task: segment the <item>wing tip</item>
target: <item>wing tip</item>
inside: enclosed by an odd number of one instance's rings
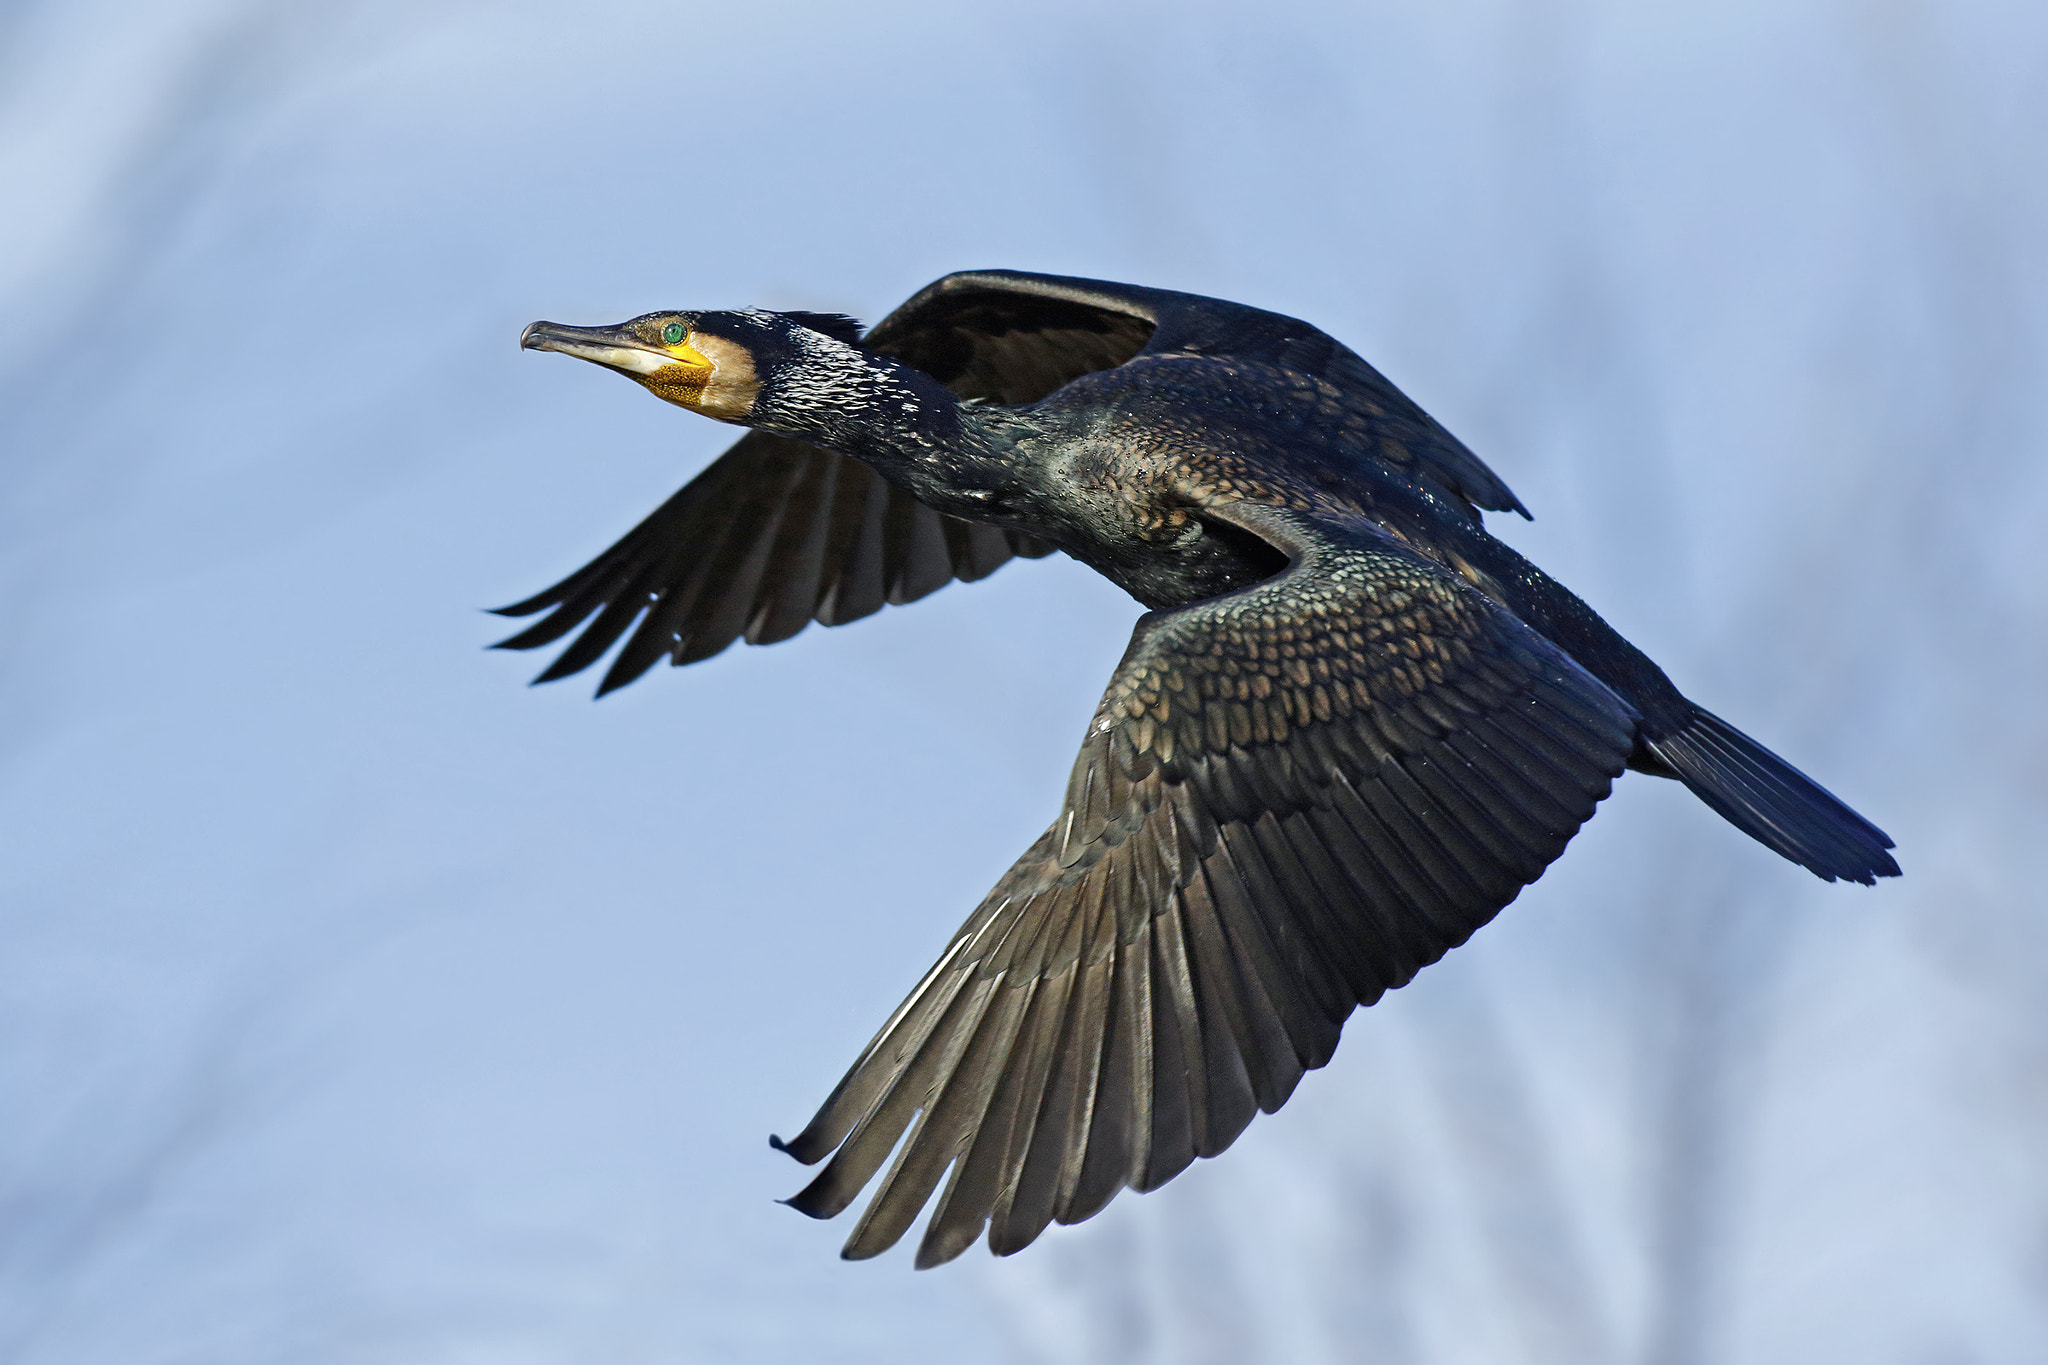
[[[572,663],[565,667],[565,663],[570,658],[567,650],[532,680],[529,686],[535,686],[561,680],[581,671],[588,664]]]
[[[800,1202],[802,1195],[798,1195],[772,1201],[779,1205],[793,1209],[807,1217],[820,1221],[828,1219],[834,1215],[830,1213],[815,1211]]]
[[[809,1127],[792,1138],[785,1139],[775,1134],[768,1136],[771,1148],[788,1156],[806,1166],[814,1165],[832,1150],[836,1143],[828,1144],[821,1142]]]
[[[635,681],[651,668],[653,664],[661,656],[657,655],[639,667],[624,671],[616,662],[602,678],[593,693],[593,700],[599,700]]]
[[[962,1255],[981,1237],[986,1219],[952,1228],[929,1226],[913,1258],[913,1268],[920,1271],[932,1269],[955,1260]]]

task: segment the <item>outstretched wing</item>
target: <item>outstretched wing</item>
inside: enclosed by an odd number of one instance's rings
[[[1050,1222],[1089,1218],[1126,1185],[1146,1191],[1229,1145],[1258,1110],[1276,1110],[1303,1074],[1330,1059],[1344,1018],[1460,943],[1540,874],[1609,790],[1634,745],[1636,713],[1571,660],[1476,592],[1359,522],[1336,522],[1240,503],[1213,511],[1290,554],[1287,571],[1238,593],[1143,618],[1090,726],[1058,820],[1001,880],[788,1150],[805,1163],[834,1156],[792,1205],[818,1218],[840,1213],[901,1146],[846,1246],[847,1257],[873,1256],[898,1240],[952,1169],[917,1256],[921,1267],[957,1256],[985,1227],[999,1255],[1022,1249]]]
[[[535,681],[551,681],[585,669],[630,630],[631,634],[599,686],[600,695],[632,681],[665,655],[678,666],[712,656],[740,637],[758,645],[790,638],[813,620],[835,626],[926,595],[952,580],[971,581],[985,576],[1013,556],[1040,557],[1054,547],[1028,534],[975,524],[936,512],[854,460],[787,438],[751,432],[598,558],[538,595],[498,611],[518,617],[553,607],[545,618],[496,647],[526,650],[551,643],[596,617]]]

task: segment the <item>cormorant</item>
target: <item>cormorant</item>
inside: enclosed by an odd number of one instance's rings
[[[941,278],[865,334],[843,315],[749,311],[651,313],[611,328],[533,323],[521,342],[615,368],[671,403],[753,431],[596,561],[504,614],[551,613],[502,646],[534,649],[594,619],[537,680],[574,674],[625,638],[599,693],[633,680],[664,655],[677,664],[856,618],[1056,548],[1101,572],[1148,608],[1087,730],[1057,819],[998,883],[798,1136],[774,1145],[825,1170],[789,1203],[816,1218],[839,1214],[897,1151],[843,1252],[865,1258],[896,1243],[951,1170],[916,1257],[920,1268],[954,1258],[983,1231],[999,1255],[1098,1211],[1125,1185],[1147,1191],[1228,1144],[1332,1055],[1344,1020],[1463,941],[1543,872],[1626,766],[1679,780],[1742,831],[1829,881],[1898,875],[1885,834],[1775,755],[1681,695],[1661,670],[1571,593],[1482,529],[1480,510],[1527,512],[1495,473],[1362,359],[1308,323],[1246,306],[1163,290],[1002,270]]]

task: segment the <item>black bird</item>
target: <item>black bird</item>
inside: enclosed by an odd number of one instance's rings
[[[1056,548],[1096,569],[1148,607],[1088,728],[1058,817],[988,895],[801,1133],[778,1147],[825,1170],[789,1203],[817,1218],[839,1214],[897,1151],[843,1252],[866,1258],[896,1243],[951,1170],[916,1257],[921,1268],[958,1256],[986,1227],[998,1255],[1100,1210],[1121,1188],[1155,1189],[1200,1156],[1214,1156],[1332,1055],[1344,1019],[1461,943],[1543,872],[1626,767],[1679,780],[1738,828],[1828,881],[1898,875],[1889,837],[1788,764],[1682,695],[1660,670],[1575,596],[1482,529],[1480,509],[1528,513],[1488,467],[1362,359],[1309,324],[1242,305],[1162,290],[1001,270],[941,278],[866,334],[843,316],[752,311],[652,313],[612,328],[533,323],[521,342],[616,368],[671,403],[754,430],[596,561],[504,614],[550,613],[502,646],[534,649],[591,622],[538,680],[576,673],[625,638],[599,693],[634,680],[663,655],[678,663],[850,620]]]

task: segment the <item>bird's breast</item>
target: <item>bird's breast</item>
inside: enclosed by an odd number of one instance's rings
[[[1202,515],[1202,502],[1190,492],[1213,487],[1220,481],[1190,482],[1195,471],[1183,453],[1190,447],[1158,444],[1149,439],[1142,443],[1127,441],[1077,443],[1059,450],[1047,463],[1043,488],[1051,493],[1032,529],[1119,585],[1149,608],[1160,609],[1208,598],[1255,583],[1284,567],[1286,557],[1255,537]]]

